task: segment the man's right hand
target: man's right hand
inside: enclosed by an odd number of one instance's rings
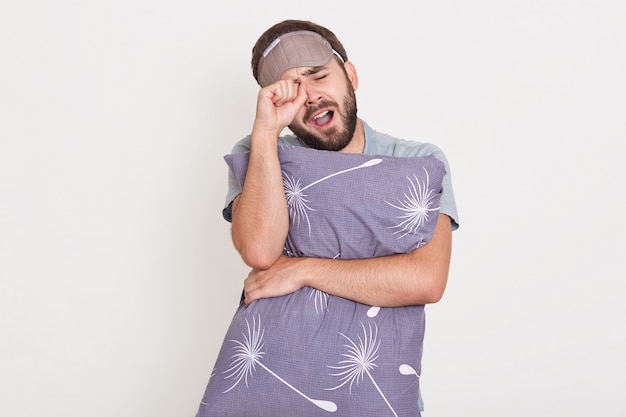
[[[306,88],[304,83],[298,83],[290,80],[280,80],[260,90],[258,96],[255,120],[253,130],[258,130],[260,132],[272,133],[278,136],[283,129],[293,122],[296,115],[307,100]]]

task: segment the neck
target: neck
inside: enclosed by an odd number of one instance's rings
[[[348,153],[363,153],[365,145],[365,136],[363,124],[361,120],[357,118],[357,122],[354,134],[349,144],[343,149],[339,152]]]

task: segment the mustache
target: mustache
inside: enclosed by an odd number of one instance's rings
[[[305,113],[303,117],[303,120],[306,124],[306,121],[310,119],[313,115],[315,113],[324,108],[329,107],[338,108],[338,106],[336,102],[329,100],[324,99],[319,102],[314,106],[308,108]]]

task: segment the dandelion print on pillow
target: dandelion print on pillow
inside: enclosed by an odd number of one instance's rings
[[[239,305],[225,336],[198,412],[199,417],[281,416],[294,415],[301,417],[328,415],[353,416],[419,416],[419,389],[424,321],[423,306],[384,308],[366,305],[330,295],[312,288],[306,287],[286,296],[257,300],[249,306]],[[406,253],[427,244],[432,237],[438,216],[442,180],[445,173],[444,163],[431,156],[408,158],[341,153],[290,147],[279,150],[286,199],[290,217],[290,228],[284,250],[284,255],[352,259]],[[224,157],[242,185],[245,180],[248,154],[232,154]]]

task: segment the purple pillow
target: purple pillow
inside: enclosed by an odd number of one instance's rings
[[[318,416],[327,414],[369,416],[419,416],[419,384],[424,326],[423,306],[384,308],[369,306],[331,295],[308,286],[286,296],[257,300],[247,307],[240,303],[225,337],[198,412],[198,417],[257,416]],[[413,157],[398,157],[331,152],[298,147],[279,148],[284,187],[290,213],[290,228],[284,250],[285,255],[350,259],[406,253],[427,244],[431,240],[438,218],[445,164],[433,156]],[[225,155],[226,161],[241,184],[245,181],[248,153]]]

